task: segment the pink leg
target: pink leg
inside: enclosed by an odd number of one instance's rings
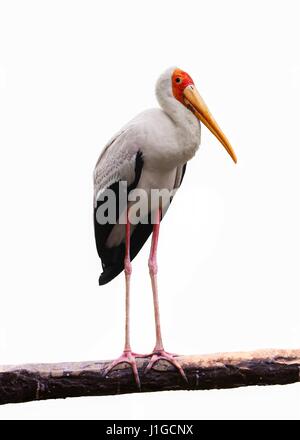
[[[156,341],[154,349],[152,355],[152,357],[146,369],[146,372],[150,370],[157,361],[164,359],[168,361],[177,368],[184,380],[187,382],[186,376],[181,366],[176,359],[174,355],[165,351],[163,345],[161,333],[160,317],[159,308],[158,294],[157,275],[158,270],[157,261],[157,250],[159,234],[160,224],[161,210],[159,209],[157,213],[156,223],[153,226],[153,230],[151,248],[148,263],[152,287],[154,308],[155,319],[156,337]]]
[[[126,363],[130,365],[132,369],[134,375],[135,381],[139,389],[141,388],[140,383],[135,357],[135,353],[132,352],[130,342],[130,281],[131,277],[132,269],[130,258],[130,224],[127,213],[126,233],[125,248],[124,270],[125,274],[126,293],[125,308],[125,343],[124,350],[121,356],[112,362],[109,366],[104,373],[105,377],[117,364]]]
[[[157,261],[157,250],[159,234],[160,224],[160,210],[158,210],[158,214],[156,220],[156,224],[153,225],[153,230],[151,247],[150,254],[148,262],[149,271],[151,280],[153,296],[154,310],[155,317],[156,337],[156,342],[155,346],[154,351],[163,350],[163,345],[162,341],[160,320],[159,305],[158,297],[157,274],[158,270]]]
[[[125,311],[125,342],[124,351],[131,351],[130,340],[130,282],[132,270],[132,267],[130,259],[130,223],[128,219],[128,213],[127,215],[126,231],[125,254],[124,264],[125,282],[126,288]]]

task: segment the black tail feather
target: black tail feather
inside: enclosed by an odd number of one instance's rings
[[[109,282],[122,272],[124,268],[125,247],[124,242],[118,246],[110,248],[105,248],[105,250],[101,250],[106,254],[101,257],[103,262],[103,271],[99,278],[99,285],[103,285]],[[145,243],[151,234],[153,229],[153,225],[151,224],[149,218],[149,224],[138,224],[133,232],[131,236],[130,243],[130,256],[131,260],[133,260]]]

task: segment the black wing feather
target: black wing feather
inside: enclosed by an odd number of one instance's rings
[[[99,285],[106,284],[119,274],[124,268],[123,264],[125,255],[125,245],[123,243],[116,247],[108,248],[106,244],[107,239],[114,225],[107,223],[103,225],[98,223],[96,216],[98,208],[106,201],[105,192],[102,196],[101,201],[97,201],[97,205],[94,209],[94,228],[97,251],[102,263],[103,271],[99,279]],[[136,155],[135,164],[135,179],[126,189],[128,194],[131,190],[135,189],[140,179],[143,166],[143,159],[142,154],[139,150]],[[117,180],[105,191],[111,190],[115,193],[116,201],[116,212],[117,216],[116,220],[118,221],[120,209],[119,208],[119,192],[122,187]],[[131,243],[131,260],[138,253],[139,249],[136,251],[136,243],[134,243],[132,238]],[[151,233],[152,229],[151,228],[145,241]]]
[[[97,210],[103,201],[101,202],[97,202],[97,206],[94,210],[94,224],[96,244],[99,257],[101,258],[103,270],[99,279],[99,285],[103,285],[108,283],[123,271],[124,267],[125,247],[125,243],[122,243],[118,246],[108,248],[105,243],[114,225],[112,224],[108,224],[102,225],[97,222],[96,215]],[[151,223],[151,213],[149,213],[148,221],[147,224],[137,224],[131,236],[130,243],[130,258],[133,260],[145,243],[153,231],[153,226]],[[128,188],[128,193],[132,190],[137,187],[141,174],[143,166],[143,158],[141,152],[138,152],[136,156],[135,171],[135,180]],[[120,187],[119,182],[116,182],[108,188],[114,191],[117,203],[116,212],[119,213],[119,191]],[[181,180],[179,186],[181,185],[186,169],[186,164],[183,166]]]

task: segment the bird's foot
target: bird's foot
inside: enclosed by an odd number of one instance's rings
[[[129,364],[131,367],[135,381],[136,384],[139,390],[141,390],[140,378],[139,377],[136,360],[136,357],[143,357],[142,355],[138,355],[130,350],[124,350],[121,356],[116,359],[105,369],[104,373],[104,377],[106,377],[110,372],[113,368],[120,364],[125,363]]]
[[[156,363],[160,360],[166,360],[176,368],[185,382],[188,383],[188,382],[187,378],[183,369],[179,363],[175,358],[179,356],[180,355],[170,353],[165,351],[164,349],[160,349],[158,350],[154,349],[150,361],[145,370],[145,374],[146,373],[151,369],[153,368]]]

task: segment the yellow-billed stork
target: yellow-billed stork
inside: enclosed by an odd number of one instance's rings
[[[157,247],[160,222],[167,208],[160,200],[155,204],[150,198],[150,191],[155,190],[176,190],[181,184],[185,171],[187,162],[195,155],[200,143],[200,120],[214,134],[236,163],[236,156],[229,142],[217,124],[197,90],[191,77],[186,72],[173,67],[166,70],[159,78],[156,85],[156,94],[160,107],[144,111],[128,123],[108,142],[97,161],[94,173],[94,222],[97,250],[102,262],[103,271],[99,279],[99,285],[108,283],[124,270],[126,287],[125,346],[122,355],[110,365],[105,374],[118,364],[125,362],[131,366],[137,386],[141,387],[136,362],[137,354],[131,351],[129,325],[131,261],[137,254],[152,232],[152,242],[148,263],[152,286],[156,329],[156,343],[146,370],[150,369],[159,359],[165,359],[175,366],[186,381],[186,376],[174,355],[165,351],[162,341],[158,300],[157,275]],[[131,194],[137,189],[144,192],[149,202],[142,222],[131,222],[131,210],[135,207]],[[111,193],[117,195],[113,200],[116,213],[115,221],[99,222],[99,214]],[[120,192],[125,193],[126,205],[119,202]],[[121,223],[120,218],[125,213],[125,221]]]

